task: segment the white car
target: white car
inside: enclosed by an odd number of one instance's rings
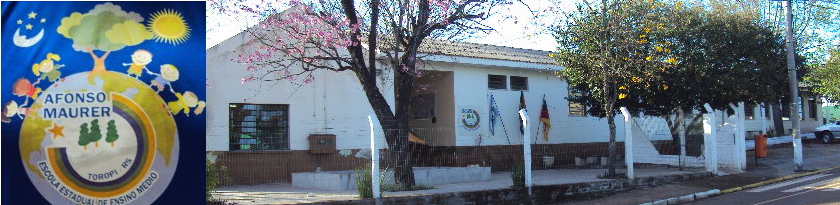
[[[826,144],[827,144],[831,143],[834,139],[835,134],[836,135],[840,135],[840,121],[823,125],[816,127],[814,132],[816,137],[822,142]]]

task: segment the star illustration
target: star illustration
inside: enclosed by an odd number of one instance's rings
[[[43,23],[47,22],[46,21],[45,17],[44,19],[43,17],[40,22]]]
[[[36,15],[37,17],[37,13],[34,12],[34,11],[30,13],[29,12],[28,17],[31,19],[35,19]]]
[[[22,24],[22,20],[17,20],[17,24],[20,24],[18,25]]]
[[[53,124],[53,126],[51,129],[47,130],[53,134],[53,139],[54,139],[59,136],[64,137],[66,136],[63,133],[64,126],[58,126],[57,124]]]
[[[25,26],[27,30],[31,30],[33,26],[30,24],[28,24]]]

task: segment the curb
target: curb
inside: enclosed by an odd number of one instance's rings
[[[707,191],[681,196],[664,199],[656,201],[639,204],[640,205],[663,205],[676,204],[685,203],[706,198],[720,194],[721,191],[717,189],[713,189]]]
[[[779,182],[801,177],[812,175],[819,173],[833,170],[840,169],[840,165],[836,167],[833,167],[809,172],[782,177],[760,182],[724,190],[714,189],[703,192],[700,192],[692,194],[664,199],[656,201],[639,204],[640,205],[662,205],[677,204],[684,203],[714,196],[719,195],[726,194],[734,192],[753,188]]]
[[[720,194],[726,194],[747,189],[749,189],[765,185],[779,182],[796,178],[812,175],[819,173],[836,169],[840,169],[840,165],[836,167],[828,168],[809,172],[781,177],[765,181],[755,183],[743,186],[737,187],[732,188],[721,191]]]

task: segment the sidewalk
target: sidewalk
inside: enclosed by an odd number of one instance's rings
[[[709,178],[692,180],[652,187],[631,190],[606,197],[584,201],[569,201],[556,204],[611,205],[639,204],[673,197],[677,197],[713,189],[723,190],[795,174],[793,163],[793,147],[789,144],[774,146],[768,150],[768,157],[759,159],[759,165],[756,169],[752,151],[748,151],[748,170],[743,173]],[[828,168],[840,165],[840,144],[820,144],[815,141],[805,141],[803,148],[803,162],[805,170],[815,170]]]
[[[213,197],[244,205],[255,204],[288,204],[354,200],[358,199],[356,190],[331,191],[292,187],[290,183],[280,183],[249,186],[237,186],[218,188]],[[494,172],[489,181],[440,185],[434,185],[435,189],[413,191],[395,192],[384,192],[384,197],[405,196],[416,196],[464,192],[507,189],[513,185],[510,176],[510,172]],[[591,183],[595,186],[612,186],[601,182],[613,182],[617,180],[607,179],[598,179],[597,175],[605,173],[607,169],[555,169],[551,170],[533,170],[534,185],[547,185]],[[653,167],[637,168],[635,171],[638,178],[665,176],[703,172],[703,169],[689,169],[685,171],[679,171],[675,168]],[[621,174],[624,170],[618,169]],[[597,185],[600,183],[609,185]],[[613,187],[603,187],[608,189]]]

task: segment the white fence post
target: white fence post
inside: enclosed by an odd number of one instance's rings
[[[524,133],[523,140],[524,162],[525,186],[528,187],[528,192],[530,196],[532,192],[531,189],[532,185],[531,170],[531,162],[532,164],[531,155],[530,124],[528,120],[527,113],[526,109],[520,109],[519,113],[522,120]]]
[[[621,107],[620,110],[624,117],[625,139],[625,162],[627,169],[627,176],[630,180],[634,179],[634,170],[633,151],[632,147],[633,143],[633,137],[632,128],[633,124],[632,117],[626,107]]]
[[[707,102],[704,107],[708,113],[704,115],[704,125],[703,123],[704,131],[704,142],[705,148],[704,150],[706,170],[716,175],[718,174],[717,155],[717,144],[716,140],[717,136],[717,126],[714,108],[713,110]]]
[[[732,156],[731,156],[735,165],[742,170],[746,170],[746,160],[745,137],[745,133],[746,131],[744,126],[745,114],[744,108],[744,104],[745,103],[741,102],[737,105],[730,103],[729,105],[735,112],[736,116],[734,142],[734,148]]]
[[[762,126],[761,132],[758,134],[766,134],[767,127],[766,120],[766,114],[767,116],[766,109],[766,105],[763,103],[762,102],[760,107],[761,109],[760,113]]]
[[[370,123],[371,133],[370,141],[371,147],[371,159],[372,163],[371,172],[372,190],[374,199],[378,199],[380,196],[380,184],[379,155],[378,150],[376,146],[376,131],[375,127],[380,125],[377,118],[370,114],[368,117]]]
[[[737,112],[738,113],[737,117],[737,130],[738,132],[736,136],[735,144],[736,148],[735,150],[737,154],[736,155],[735,161],[742,171],[747,169],[746,160],[746,152],[745,139],[746,135],[745,118],[746,115],[745,110],[745,105],[743,102],[739,102]],[[754,112],[752,115],[754,116]]]

